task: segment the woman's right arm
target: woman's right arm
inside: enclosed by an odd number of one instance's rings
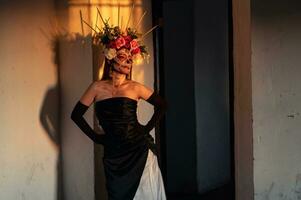
[[[72,112],[71,113],[71,118],[80,129],[92,140],[96,143],[99,144],[104,144],[105,140],[105,134],[98,134],[92,129],[83,116],[91,104],[92,104],[97,93],[96,86],[96,82],[92,82],[94,83],[91,83],[82,96],[77,102],[73,108]]]

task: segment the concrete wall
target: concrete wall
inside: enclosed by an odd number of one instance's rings
[[[15,1],[1,1],[0,12],[0,96],[1,94],[0,114],[0,199],[13,200],[21,199],[24,200],[52,200],[57,198],[57,185],[59,181],[58,175],[59,145],[59,128],[57,76],[56,66],[54,60],[54,56],[51,47],[50,42],[41,30],[42,29],[48,34],[50,30],[49,21],[55,14],[54,4],[52,0],[34,1]]]
[[[284,1],[254,0],[252,3],[252,68],[253,106],[254,172],[255,200],[296,200],[301,199],[301,159],[300,155],[301,149],[301,136],[300,132],[301,128],[301,118],[300,114],[301,106],[301,89],[300,85],[301,65],[300,49],[301,45],[301,28],[300,24],[301,18],[301,5],[300,1],[294,0]]]

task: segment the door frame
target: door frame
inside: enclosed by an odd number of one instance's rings
[[[233,73],[234,77],[234,125],[235,171],[235,194],[237,200],[253,200],[254,198],[253,161],[253,132],[252,121],[253,123],[252,114],[252,91],[251,56],[251,0],[232,0],[233,34],[233,63],[234,69]]]

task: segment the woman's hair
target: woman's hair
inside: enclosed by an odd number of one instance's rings
[[[111,76],[113,64],[106,58],[105,57],[105,62],[103,70],[103,72],[101,80],[109,80],[113,78]],[[132,68],[131,66],[130,73],[126,75],[126,79],[131,80],[132,74]]]

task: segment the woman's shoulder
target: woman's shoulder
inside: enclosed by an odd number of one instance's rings
[[[134,80],[128,80],[129,83],[133,85],[139,85],[140,83]]]
[[[143,90],[144,87],[145,89],[145,85],[137,81],[131,80],[130,81],[131,88],[132,88],[137,91],[142,90]]]
[[[130,83],[135,86],[138,87],[145,87],[145,85],[139,82],[134,80],[130,80]]]
[[[142,91],[143,92],[147,91],[151,91],[152,93],[153,89],[145,84],[135,81],[133,81],[134,88],[138,91]]]
[[[107,80],[95,80],[91,82],[89,86],[90,89],[98,91],[98,90],[103,88],[106,87],[107,83]]]
[[[92,83],[97,87],[103,86],[108,84],[109,80],[96,80]]]

